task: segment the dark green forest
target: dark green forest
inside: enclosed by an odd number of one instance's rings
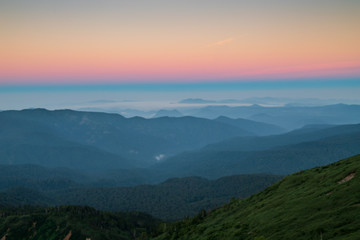
[[[146,214],[134,212],[130,213],[116,213],[102,212],[89,207],[75,206],[59,206],[61,207],[43,208],[30,207],[14,208],[0,208],[0,235],[2,239],[13,240],[25,239],[44,240],[72,239],[77,240],[84,240],[88,239],[95,240],[112,240],[116,239],[121,240],[135,239],[144,240],[158,227],[160,221]]]
[[[238,175],[226,177],[211,181],[203,178],[198,177],[178,178],[170,179],[158,185],[141,185],[133,187],[91,187],[86,185],[82,185],[62,179],[55,179],[35,180],[31,178],[26,179],[30,182],[22,182],[28,187],[12,187],[0,193],[0,205],[11,206],[36,205],[45,206],[64,205],[86,205],[94,207],[98,209],[112,211],[139,211],[146,212],[158,218],[169,220],[180,219],[187,216],[194,216],[202,209],[209,210],[221,206],[232,198],[244,198],[262,190],[281,179],[281,176],[260,174],[258,175]],[[24,178],[19,178],[17,182],[13,177],[11,180],[16,183],[24,180]],[[34,188],[30,188],[32,184]]]

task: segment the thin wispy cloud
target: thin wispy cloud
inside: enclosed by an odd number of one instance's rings
[[[235,39],[233,38],[229,38],[224,40],[223,40],[213,43],[207,45],[207,47],[222,46],[230,43]]]

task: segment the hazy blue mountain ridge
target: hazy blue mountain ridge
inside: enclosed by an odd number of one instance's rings
[[[14,111],[6,111],[0,113],[0,122],[6,122],[7,127],[2,130],[1,138],[8,142],[7,138],[13,138],[15,133],[17,135],[13,142],[19,145],[18,139],[23,139],[27,145],[29,141],[33,143],[39,141],[45,145],[66,146],[64,139],[78,148],[83,147],[88,148],[88,151],[106,151],[108,155],[115,155],[119,158],[128,159],[127,163],[123,167],[138,166],[145,166],[155,162],[165,156],[172,155],[187,150],[195,149],[230,137],[253,134],[248,132],[226,124],[217,122],[210,120],[191,117],[173,118],[166,117],[153,119],[146,119],[138,117],[130,118],[125,118],[120,115],[116,114],[81,112],[66,110],[49,111],[44,109],[30,109],[32,110]],[[10,158],[12,154],[20,154],[23,152],[13,148],[14,152],[8,156],[3,158],[3,162]],[[54,150],[57,156],[61,150],[65,152],[65,149]],[[44,149],[37,151],[34,150],[34,154],[40,151],[53,151]],[[40,134],[50,134],[50,137],[40,136]],[[53,143],[53,141],[61,141],[64,143]],[[90,150],[93,146],[98,150]],[[31,132],[31,136],[27,135]],[[21,156],[23,160],[25,156]]]
[[[180,177],[187,176],[201,176],[209,178],[216,178],[234,174],[263,173],[268,173],[286,175],[298,171],[334,162],[341,159],[355,155],[360,153],[360,131],[352,133],[346,133],[333,136],[312,141],[307,141],[291,145],[286,145],[265,150],[252,151],[230,150],[202,150],[182,153],[170,158],[166,161],[153,166],[154,169],[160,169],[168,172]]]
[[[311,124],[353,124],[358,123],[358,119],[360,119],[360,105],[354,105],[338,104],[322,106],[302,107],[303,106],[285,107],[263,107],[257,104],[250,106],[238,106],[234,107],[230,106],[208,106],[183,112],[185,114],[205,118],[214,119],[223,116],[234,119],[239,118],[243,118],[279,126],[289,131],[298,128]]]
[[[256,134],[258,136],[263,136],[280,134],[286,132],[286,130],[276,125],[259,122],[254,121],[246,119],[239,118],[237,119],[233,119],[222,116],[219,117],[214,120],[216,121],[228,124],[234,126],[238,128],[243,129]]]

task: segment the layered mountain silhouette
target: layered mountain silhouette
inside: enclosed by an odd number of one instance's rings
[[[170,158],[166,161],[153,166],[154,169],[159,169],[168,171],[179,176],[194,176],[192,175],[214,178],[233,174],[264,173],[281,174],[283,175],[330,163],[360,153],[360,125],[345,125],[323,129],[313,128],[311,130],[307,128],[281,135],[262,137],[257,137],[237,138],[216,144],[210,145],[200,150],[182,153]]]
[[[0,113],[0,122],[2,126],[0,133],[0,140],[3,146],[0,154],[2,163],[10,164],[23,163],[31,163],[42,164],[46,166],[71,166],[78,168],[82,165],[89,164],[89,168],[126,168],[138,166],[144,167],[157,161],[163,156],[172,155],[186,150],[190,150],[234,136],[254,135],[247,131],[230,125],[214,121],[192,117],[172,118],[167,117],[151,119],[146,119],[138,117],[130,118],[125,118],[117,114],[79,112],[68,110],[49,111],[44,109],[34,109],[19,111],[5,111]]]
[[[286,133],[268,136],[255,136],[264,134],[277,133],[284,130],[276,126],[243,119],[233,119],[222,117],[213,120],[190,117],[144,119],[139,117],[125,118],[117,114],[82,112],[67,110],[50,111],[43,109],[31,109],[20,111],[0,111],[0,122],[2,126],[0,130],[0,164],[12,165],[21,164],[33,164],[53,168],[60,167],[81,170],[87,178],[92,178],[95,186],[128,186],[145,183],[150,184],[159,183],[169,178],[175,177],[198,176],[212,179],[235,174],[267,173],[284,175],[300,170],[325,164],[359,153],[359,136],[360,128],[357,124],[336,126],[327,124],[311,125]]]
[[[192,109],[186,112],[183,111],[183,114],[204,118],[214,119],[223,116],[234,119],[243,118],[275,125],[288,130],[293,130],[311,124],[353,124],[358,123],[358,119],[360,119],[360,105],[354,105],[338,104],[322,106],[315,106],[311,107],[297,106],[273,107],[264,107],[255,104],[250,106],[239,106],[235,107],[229,106],[208,106],[200,108]]]

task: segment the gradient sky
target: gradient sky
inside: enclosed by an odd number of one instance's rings
[[[318,79],[325,81],[331,80],[340,82],[344,79],[356,82],[360,76],[360,0],[298,0],[255,0],[251,1],[233,0],[42,0],[0,0],[0,85],[49,84],[153,83],[230,82],[273,81],[302,81]]]

